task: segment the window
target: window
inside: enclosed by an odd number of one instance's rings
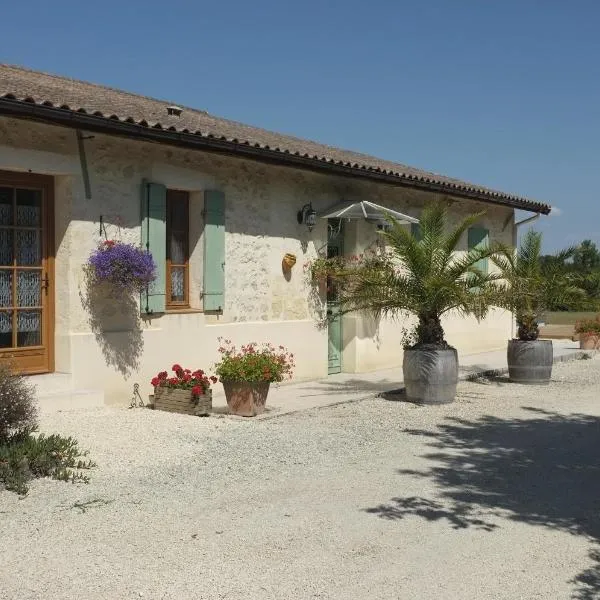
[[[176,309],[181,308],[189,308],[189,193],[184,191],[167,190],[166,219],[166,308]]]
[[[489,230],[481,227],[473,227],[468,229],[468,250],[488,248],[489,246]],[[478,261],[474,266],[484,274],[488,274],[488,259],[486,258]]]

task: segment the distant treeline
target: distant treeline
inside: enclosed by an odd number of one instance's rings
[[[580,306],[573,307],[569,310],[587,311],[593,311],[600,310],[600,252],[594,242],[590,240],[584,240],[578,245],[556,255],[544,255],[540,257],[543,269],[550,276],[558,271],[562,271],[568,275],[573,285],[583,289],[585,293],[585,299],[582,299]],[[550,308],[555,311],[568,310],[565,306],[558,304]]]

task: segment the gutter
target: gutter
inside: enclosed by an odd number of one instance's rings
[[[64,108],[59,108],[0,97],[0,115],[30,119],[47,123],[58,124],[66,127],[131,138],[225,155],[241,157],[267,164],[290,166],[311,171],[373,181],[399,187],[405,187],[448,194],[458,197],[539,213],[548,214],[551,208],[542,204],[507,198],[499,198],[480,192],[454,188],[440,183],[423,181],[416,179],[322,161],[308,157],[213,137],[203,137],[197,134],[160,129],[120,120],[116,118],[93,115]]]
[[[540,215],[539,211],[537,214],[515,223],[513,227],[517,228],[527,223],[533,222],[539,219]]]

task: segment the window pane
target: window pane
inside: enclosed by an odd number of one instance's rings
[[[13,274],[12,271],[2,270],[0,273],[0,307],[10,307],[13,305],[12,292],[13,292],[12,287]]]
[[[30,306],[41,306],[41,271],[33,271],[18,271],[17,276],[17,306],[21,307]]]
[[[41,310],[25,310],[17,312],[17,346],[36,346],[41,344]]]
[[[168,190],[167,195],[167,256],[170,274],[168,283],[167,302],[185,305],[188,301],[188,291],[186,287],[187,264],[189,257],[189,241],[188,192]]]
[[[181,265],[186,263],[187,259],[187,235],[181,231],[171,231],[170,249],[170,255],[171,263]]]
[[[0,225],[13,225],[13,188],[8,188],[2,187],[0,190]]]
[[[9,229],[0,229],[0,265],[13,265],[13,231]]]
[[[171,302],[181,302],[185,301],[185,267],[171,267]]]
[[[41,230],[30,230],[24,229],[22,230],[16,230],[17,262],[20,265],[24,265],[33,266],[41,264]]]
[[[19,226],[32,227],[39,227],[41,220],[41,190],[17,189],[16,194],[16,214],[17,220],[16,224]]]
[[[186,192],[180,192],[170,191],[168,195],[170,218],[170,227],[174,230],[185,231],[188,227],[188,196]]]
[[[7,348],[12,347],[12,325],[13,315],[12,311],[0,311],[0,348]]]

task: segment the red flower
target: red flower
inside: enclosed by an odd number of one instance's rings
[[[172,370],[177,373],[181,371],[183,371],[182,367],[178,364],[177,363],[172,366]]]
[[[117,243],[113,240],[107,240],[103,242],[103,245],[107,247],[111,247],[115,245]]]
[[[163,371],[158,374],[158,378],[161,380],[166,380],[168,376],[168,373],[165,371]]]
[[[159,385],[161,380],[157,377],[154,377],[151,381],[151,385],[153,385],[155,387]]]
[[[172,377],[167,380],[169,384],[175,385],[179,382],[178,378],[174,377]]]
[[[192,395],[196,396],[203,395],[204,391],[202,387],[197,385],[192,388]]]

